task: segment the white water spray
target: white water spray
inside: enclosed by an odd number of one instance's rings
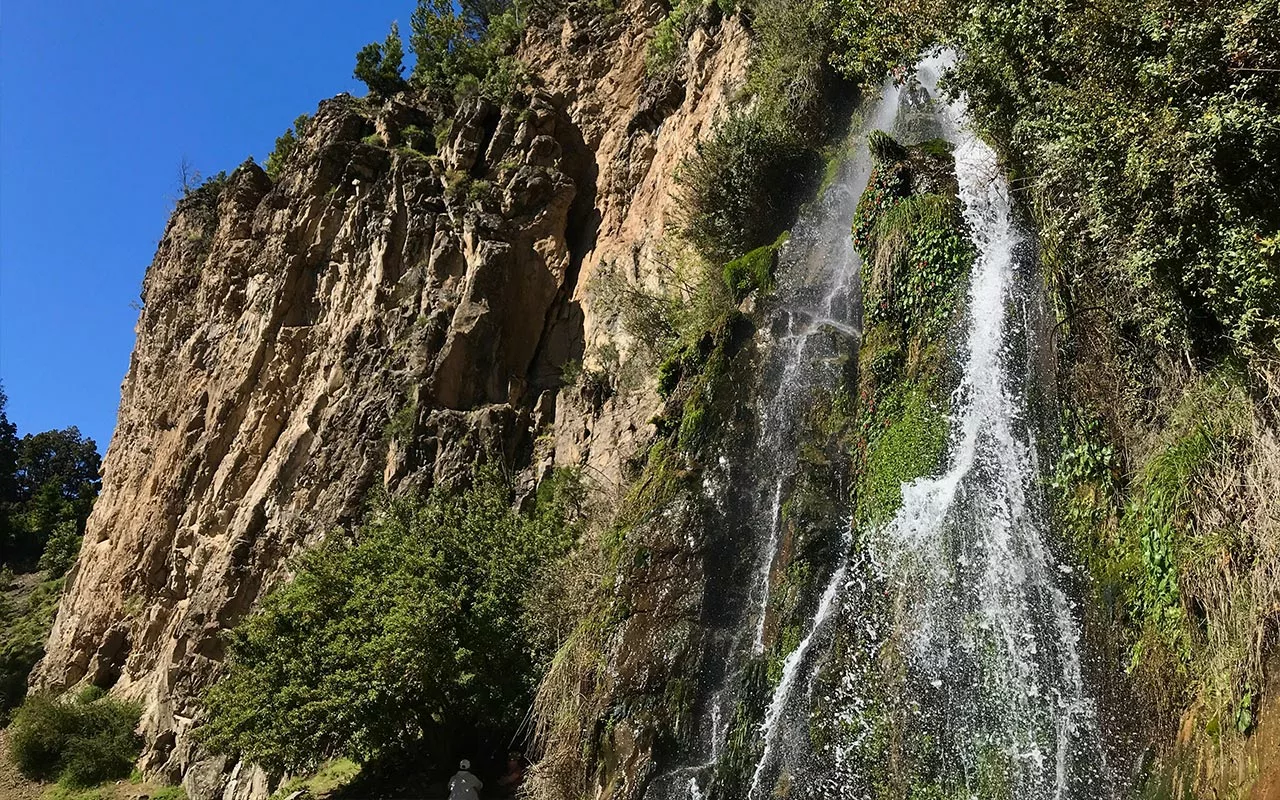
[[[1079,632],[1067,597],[1056,584],[1057,565],[1045,542],[1047,527],[1038,499],[1035,446],[1023,418],[1025,402],[1013,389],[1009,317],[1015,301],[1016,256],[1023,238],[1012,218],[1009,190],[993,151],[968,129],[962,100],[946,108],[954,143],[959,195],[977,252],[968,292],[968,325],[963,344],[963,377],[953,397],[952,434],[945,472],[903,486],[903,505],[874,547],[907,602],[898,623],[905,632],[913,680],[939,690],[943,734],[965,774],[975,774],[993,759],[1007,756],[1014,797],[1029,799],[1097,796],[1101,751],[1093,704],[1084,686],[1079,653]],[[934,94],[939,61],[922,64],[919,79]]]

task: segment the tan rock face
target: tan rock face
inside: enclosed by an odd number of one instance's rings
[[[550,315],[570,269],[566,232],[576,185],[562,169],[556,134],[571,127],[544,95],[534,95],[527,113],[474,103],[463,109],[442,160],[368,143],[377,117],[352,98],[326,102],[279,185],[250,163],[236,170],[223,190],[205,189],[179,204],[147,277],[136,347],[108,460],[105,487],[36,679],[39,685],[60,687],[86,680],[145,702],[149,767],[183,769],[192,757],[186,735],[198,716],[194,700],[224,656],[218,633],[242,617],[285,568],[285,559],[358,513],[367,491],[385,475],[392,486],[407,480],[425,483],[463,470],[478,454],[514,461],[529,435],[529,411],[551,377],[534,369]],[[430,129],[431,121],[420,109],[388,108],[382,117],[401,113]]]
[[[637,349],[616,320],[595,307],[591,291],[593,277],[607,264],[635,284],[656,288],[671,277],[656,249],[666,231],[678,223],[676,168],[743,86],[750,53],[749,35],[736,17],[693,32],[684,63],[675,77],[662,82],[646,76],[645,58],[652,27],[663,17],[663,7],[644,2],[622,2],[616,14],[569,14],[549,32],[531,31],[522,55],[551,91],[562,97],[594,157],[597,228],[582,263],[573,298],[582,313],[587,366],[604,343],[615,343],[624,362]],[[638,392],[620,393],[597,409],[568,396],[557,406],[556,451],[561,462],[585,464],[594,476],[620,482],[623,463],[654,432],[646,423],[659,407],[654,384]]]
[[[190,734],[199,725],[199,696],[218,673],[225,652],[219,634],[240,620],[288,570],[288,559],[358,516],[370,488],[422,486],[464,472],[478,456],[533,467],[533,439],[555,420],[555,452],[537,458],[586,465],[613,479],[641,440],[657,401],[650,389],[600,400],[576,391],[556,400],[564,365],[622,332],[594,311],[586,285],[602,263],[622,263],[633,281],[656,284],[653,245],[672,216],[673,169],[725,103],[744,72],[748,38],[735,21],[694,39],[686,84],[654,87],[643,74],[649,12],[638,2],[613,17],[561,18],[553,35],[531,30],[523,54],[543,83],[523,107],[503,110],[478,99],[461,107],[437,155],[426,154],[439,121],[430,109],[399,101],[377,108],[345,95],[325,103],[276,184],[252,163],[178,203],[146,278],[136,344],[105,469],[104,487],[33,685],[57,689],[88,681],[144,703],[145,768],[183,778],[193,799],[264,796],[267,783],[257,770],[202,756]]]

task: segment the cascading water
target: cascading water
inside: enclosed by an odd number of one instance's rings
[[[915,89],[933,99],[940,128],[953,145],[962,212],[977,251],[967,293],[967,320],[958,354],[963,373],[953,397],[945,470],[903,486],[903,504],[892,521],[871,535],[855,563],[836,568],[801,644],[789,656],[766,713],[761,734],[764,743],[748,796],[767,797],[784,783],[792,796],[876,797],[848,752],[885,733],[871,719],[871,672],[849,667],[823,709],[851,734],[842,751],[837,745],[821,777],[790,751],[808,749],[808,724],[813,704],[814,641],[839,607],[864,633],[863,663],[873,662],[893,638],[901,661],[898,706],[916,720],[913,729],[930,742],[932,763],[915,765],[936,785],[959,789],[962,797],[1075,800],[1113,796],[1095,711],[1082,674],[1078,625],[1058,580],[1071,569],[1055,560],[1046,543],[1047,526],[1038,487],[1035,445],[1019,390],[1016,338],[1026,330],[1011,323],[1023,239],[1012,217],[1009,192],[993,151],[968,128],[963,101],[938,103],[937,79],[945,59],[922,61]],[[880,615],[867,603],[868,589],[894,599]],[[781,747],[783,741],[798,741],[797,748]]]
[[[898,88],[887,81],[877,101],[864,111],[859,129],[852,134],[853,147],[819,201],[802,214],[780,256],[778,302],[767,323],[770,331],[759,385],[755,389],[761,409],[752,444],[740,458],[754,488],[745,497],[750,506],[743,518],[746,528],[735,537],[753,542],[753,566],[734,622],[707,647],[706,661],[720,660],[718,678],[702,690],[707,713],[691,752],[699,755],[697,763],[673,768],[650,785],[647,797],[702,798],[708,791],[713,768],[723,754],[726,731],[743,693],[743,672],[749,663],[760,661],[764,650],[769,597],[785,523],[784,505],[796,479],[798,432],[815,392],[833,390],[840,380],[839,354],[853,351],[858,334],[857,301],[859,258],[848,235],[854,214],[873,167],[864,136],[869,130],[893,127],[898,105]],[[802,647],[790,655],[784,667],[786,686],[798,683],[801,663],[820,635],[821,621],[811,626]],[[821,618],[834,607],[843,572],[835,562],[826,590],[816,615]],[[776,720],[790,719],[785,698],[770,713]],[[836,560],[843,562],[847,541]]]
[[[992,150],[968,128],[962,99],[943,110],[953,143],[960,197],[977,252],[969,287],[961,382],[953,398],[952,432],[945,472],[904,486],[902,508],[873,544],[875,558],[911,598],[897,624],[905,629],[907,663],[917,685],[928,687],[937,703],[938,729],[959,771],[972,776],[994,763],[1007,763],[1010,795],[1019,798],[1075,798],[1107,796],[1104,759],[1093,705],[1083,681],[1078,628],[1065,593],[1058,586],[1060,566],[1046,545],[1047,524],[1038,493],[1035,446],[1018,392],[1011,317],[1022,236],[1012,218],[1009,189]],[[935,96],[940,61],[927,62],[920,67],[919,80]]]

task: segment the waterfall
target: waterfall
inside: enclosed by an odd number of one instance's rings
[[[745,667],[763,657],[769,598],[785,527],[784,504],[796,480],[799,430],[816,390],[833,390],[840,382],[836,355],[855,351],[858,334],[858,274],[861,264],[849,232],[857,204],[869,180],[873,164],[864,138],[870,130],[894,127],[900,93],[892,81],[886,81],[879,96],[862,110],[849,139],[850,146],[832,181],[816,202],[803,211],[780,255],[777,291],[763,327],[763,362],[753,394],[758,399],[758,414],[751,445],[731,459],[751,481],[734,539],[748,547],[749,574],[724,604],[737,606],[723,630],[711,630],[705,658],[718,674],[701,687],[704,712],[695,743],[688,747],[685,764],[671,767],[651,782],[646,797],[700,800],[707,795],[714,767],[724,754],[727,731],[742,697]],[[770,705],[771,728],[791,718],[788,705],[796,689],[805,685],[806,655],[814,651],[823,636],[820,619],[808,627],[802,645],[785,659],[783,684],[787,687]],[[838,606],[844,572],[839,563],[831,563],[817,616],[830,615]]]
[[[993,758],[1008,760],[1013,798],[1073,798],[1103,796],[1104,761],[1093,703],[1084,684],[1080,659],[1080,633],[1068,599],[1057,583],[1067,567],[1056,560],[1046,545],[1047,525],[1039,491],[1035,443],[1025,419],[1025,401],[1015,389],[1019,369],[1013,358],[1015,280],[1023,237],[1013,219],[1009,189],[992,150],[968,127],[962,99],[943,110],[945,127],[953,141],[960,200],[978,254],[970,277],[960,385],[954,394],[947,465],[942,474],[904,485],[902,509],[874,542],[875,558],[910,599],[898,624],[905,627],[909,666],[915,681],[937,699],[941,731],[965,775],[975,774]],[[919,80],[935,97],[938,71],[946,63],[933,59],[920,65]]]
[[[867,661],[873,662],[890,637],[896,637],[905,674],[900,702],[928,733],[936,762],[923,766],[939,784],[962,789],[964,797],[1076,800],[1113,797],[1094,705],[1083,678],[1079,627],[1060,581],[1072,569],[1055,559],[1047,543],[1048,526],[1039,487],[1036,447],[1019,387],[1027,372],[1015,354],[1026,329],[1011,318],[1025,298],[1018,297],[1017,270],[1035,267],[1021,258],[1026,242],[1013,217],[1009,189],[992,150],[969,128],[963,99],[945,105],[938,98],[938,75],[950,62],[947,56],[924,60],[904,103],[927,102],[934,110],[935,126],[953,145],[962,211],[977,251],[968,286],[965,324],[959,334],[957,359],[963,373],[953,397],[944,470],[903,486],[903,503],[892,522],[872,534],[857,564],[837,566],[799,647],[788,658],[762,724],[763,752],[754,769],[750,798],[771,796],[769,777],[786,771],[788,784],[806,786],[819,796],[872,797],[870,787],[854,788],[858,776],[839,776],[846,759],[836,751],[833,781],[806,775],[805,761],[790,763],[776,751],[782,739],[806,740],[813,703],[812,646],[837,607],[868,632]],[[825,710],[859,731],[858,747],[875,726],[868,720],[868,673],[849,669]],[[870,583],[894,599],[891,613],[880,619],[857,604]]]

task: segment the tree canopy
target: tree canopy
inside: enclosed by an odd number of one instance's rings
[[[544,483],[534,510],[525,514],[513,509],[510,486],[492,472],[483,472],[465,492],[440,487],[423,496],[380,500],[351,540],[335,538],[299,558],[295,579],[269,594],[261,608],[230,634],[229,670],[206,696],[206,741],[213,749],[249,759],[270,769],[296,771],[313,766],[322,757],[344,756],[363,762],[423,752],[440,764],[453,757],[453,748],[496,743],[515,732],[527,712],[538,671],[551,654],[539,652],[524,611],[529,587],[576,539],[577,482],[569,475]]]

